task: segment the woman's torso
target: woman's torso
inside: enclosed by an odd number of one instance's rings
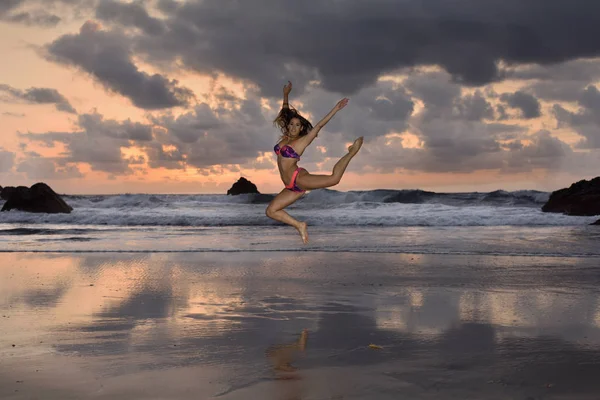
[[[275,145],[274,149],[275,153],[280,152],[277,156],[277,163],[281,178],[284,184],[288,184],[291,179],[294,172],[298,167],[297,164],[305,148],[299,149],[294,148],[294,141],[289,141],[285,139]]]

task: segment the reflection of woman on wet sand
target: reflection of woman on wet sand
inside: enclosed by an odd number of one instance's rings
[[[275,345],[267,349],[266,354],[273,364],[273,369],[277,372],[293,372],[297,370],[291,363],[299,351],[305,351],[308,336],[308,332],[305,328],[302,332],[299,339],[291,344],[279,345]]]
[[[283,106],[274,122],[279,126],[283,134],[279,142],[275,145],[274,150],[277,155],[278,168],[285,187],[271,202],[266,210],[266,215],[273,219],[295,227],[299,232],[304,243],[308,242],[307,223],[296,220],[283,210],[297,200],[308,190],[331,187],[339,183],[350,161],[359,151],[363,142],[363,137],[358,138],[348,149],[348,153],[341,158],[335,165],[331,174],[327,175],[318,175],[312,174],[297,165],[301,155],[317,136],[319,132],[337,112],[344,108],[349,100],[345,98],[340,100],[328,114],[314,126],[297,111],[289,106],[288,97],[293,85],[289,82],[283,89]]]

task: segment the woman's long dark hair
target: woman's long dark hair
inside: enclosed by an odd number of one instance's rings
[[[313,129],[313,124],[305,118],[295,109],[292,107],[287,108],[282,108],[274,121],[274,124],[279,127],[282,132],[283,137],[288,137],[287,131],[287,127],[293,118],[298,118],[301,124],[302,128],[299,134],[299,137],[305,136],[309,131]]]

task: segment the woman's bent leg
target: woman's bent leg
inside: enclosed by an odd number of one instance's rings
[[[268,217],[292,226],[297,229],[300,234],[304,244],[308,243],[307,223],[298,221],[282,209],[292,204],[301,197],[304,193],[298,193],[287,189],[283,189],[271,202],[266,209],[266,214]]]
[[[296,182],[299,187],[305,190],[311,190],[330,187],[337,185],[340,181],[351,159],[357,154],[361,147],[364,139],[360,137],[348,148],[349,153],[345,155],[335,164],[331,175],[314,175],[304,171],[298,175]]]

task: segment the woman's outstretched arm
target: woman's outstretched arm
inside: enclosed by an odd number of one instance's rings
[[[317,135],[319,130],[325,126],[337,112],[344,108],[348,103],[349,99],[345,98],[341,100],[334,107],[322,120],[317,123],[313,129],[317,131]]]
[[[274,122],[280,129],[284,130],[287,123],[287,116],[290,110],[288,99],[289,94],[292,89],[292,84],[289,80],[288,82],[283,88],[283,102],[282,107],[279,111],[276,118],[275,118]]]
[[[289,82],[284,86],[283,91],[283,101],[282,108],[289,108],[288,96],[292,89],[292,85],[291,81],[287,81]]]
[[[331,120],[336,113],[342,109],[347,105],[349,100],[348,98],[344,98],[338,102],[328,114],[316,124],[310,132],[296,141],[301,142],[304,148],[310,144],[318,135],[319,131]]]

